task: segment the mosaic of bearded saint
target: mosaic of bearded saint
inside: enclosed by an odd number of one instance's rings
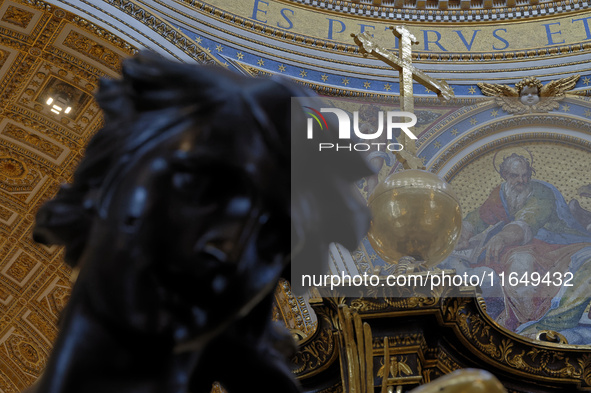
[[[587,290],[591,274],[591,235],[587,212],[574,200],[568,205],[559,190],[551,184],[531,177],[536,172],[526,157],[513,153],[502,161],[498,170],[504,182],[494,188],[484,203],[464,217],[462,234],[455,255],[471,256],[456,259],[454,267],[459,271],[489,270],[495,283],[492,287],[482,289],[486,299],[497,296],[503,300],[497,302],[496,319],[502,325],[516,332],[533,337],[541,330],[553,330],[564,334],[571,344],[591,344],[591,321],[585,311],[591,297]],[[504,276],[504,287],[498,285]],[[509,282],[510,274],[515,278]]]

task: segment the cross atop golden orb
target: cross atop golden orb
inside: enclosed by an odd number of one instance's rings
[[[427,267],[433,267],[446,258],[453,251],[460,234],[462,217],[458,198],[447,183],[432,173],[420,169],[425,169],[422,161],[417,155],[415,140],[402,133],[400,139],[405,149],[395,152],[396,156],[406,170],[391,174],[375,188],[368,200],[368,204],[372,213],[372,223],[367,237],[373,248],[384,261],[398,267],[405,256],[418,261]],[[418,43],[416,37],[403,26],[390,27],[399,42],[399,56],[379,46],[368,33],[353,34],[354,40],[364,56],[372,55],[399,71],[400,78],[400,105],[403,112],[414,113],[413,79],[432,91],[436,92],[440,99],[449,100],[455,95],[447,82],[430,77],[412,65],[412,45]]]
[[[412,64],[412,45],[418,43],[416,38],[405,26],[391,26],[390,28],[395,36],[399,38],[399,55],[397,56],[386,49],[378,45],[370,34],[366,32],[359,34],[351,34],[355,42],[359,47],[361,53],[365,56],[372,55],[399,71],[400,77],[400,102],[402,111],[414,113],[413,79],[437,94],[442,99],[447,100],[451,99],[454,95],[452,88],[444,81],[433,78],[427,75]],[[406,135],[402,135],[402,143],[406,149],[396,153],[397,157],[406,169],[416,169],[423,168],[422,162],[416,155],[417,148],[415,142]]]

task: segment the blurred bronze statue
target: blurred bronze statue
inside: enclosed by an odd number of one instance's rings
[[[304,132],[306,119],[300,104],[292,104],[291,98],[311,95],[282,78],[257,79],[240,76],[225,69],[173,63],[147,53],[124,62],[122,79],[103,81],[96,98],[105,112],[105,125],[90,143],[71,184],[63,186],[55,198],[39,210],[34,236],[41,243],[66,245],[66,262],[80,271],[69,302],[61,318],[59,334],[45,372],[30,391],[36,393],[158,393],[206,393],[217,380],[230,392],[296,392],[300,390],[284,360],[292,338],[271,323],[272,294],[280,277],[288,275],[292,253],[317,262],[319,273],[327,258],[328,244],[335,241],[353,249],[367,229],[368,219],[364,205],[357,200],[348,185],[370,172],[361,158],[341,160],[338,154],[322,155],[304,143],[290,147],[291,116],[296,128]]]

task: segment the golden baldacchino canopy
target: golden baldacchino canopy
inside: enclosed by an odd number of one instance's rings
[[[426,266],[433,267],[449,256],[457,244],[461,231],[462,217],[458,198],[449,184],[434,174],[423,170],[411,169],[391,174],[384,182],[380,183],[370,197],[368,203],[372,213],[372,220],[368,238],[372,246],[381,258],[388,263],[396,263],[401,257],[409,256],[424,262]]]

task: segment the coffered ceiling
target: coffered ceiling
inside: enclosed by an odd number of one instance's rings
[[[58,315],[68,299],[70,285],[68,269],[62,264],[62,250],[57,247],[44,247],[32,241],[31,234],[35,212],[42,203],[53,196],[61,183],[69,181],[89,139],[101,126],[101,114],[92,97],[101,77],[118,76],[121,59],[134,54],[134,49],[117,37],[86,22],[75,15],[42,3],[3,1],[0,5],[0,392],[18,392],[36,379],[42,370],[57,332],[56,324]],[[63,107],[58,115],[51,111],[53,105],[47,105],[48,98],[60,93],[68,99],[72,109],[67,115]]]

